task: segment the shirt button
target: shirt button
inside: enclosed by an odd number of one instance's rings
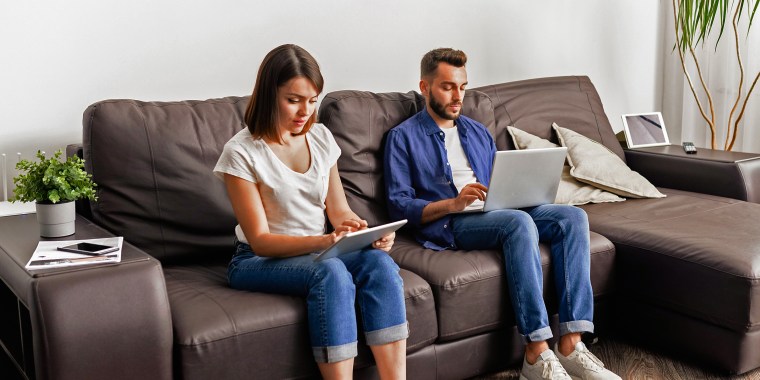
[[[441,132],[438,134],[442,136],[445,134],[442,132]]]
[[[447,228],[447,224],[446,224],[442,227]]]

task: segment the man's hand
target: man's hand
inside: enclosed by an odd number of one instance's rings
[[[449,211],[454,212],[461,211],[474,202],[474,201],[479,200],[483,201],[485,200],[488,189],[485,185],[478,183],[472,183],[465,186],[454,200],[453,205],[454,209]]]
[[[395,237],[395,232],[392,233],[387,235],[373,242],[373,246],[374,248],[382,250],[386,252],[389,252],[394,243]]]
[[[450,198],[430,203],[423,208],[422,215],[420,221],[421,225],[441,218],[449,214],[461,211],[477,200],[485,200],[486,194],[489,188],[479,183],[473,183],[465,186],[456,198]]]

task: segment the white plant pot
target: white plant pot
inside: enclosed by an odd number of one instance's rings
[[[70,201],[56,204],[46,204],[36,203],[36,212],[40,230],[40,236],[45,237],[59,237],[71,235],[75,233],[75,202]]]

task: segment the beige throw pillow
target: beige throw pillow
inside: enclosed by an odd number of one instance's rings
[[[611,193],[580,182],[570,175],[570,165],[565,165],[563,169],[562,175],[555,201],[556,204],[580,205],[590,203],[618,202],[626,200],[625,199]],[[549,141],[516,128],[509,126],[508,131],[517,149],[528,149],[557,147],[557,145]]]
[[[622,196],[636,198],[661,198],[666,196],[656,189],[651,183],[638,173],[630,169],[623,160],[603,145],[580,134],[568,129],[560,127],[555,123],[551,124],[555,130],[562,146],[568,147],[568,159],[571,167],[570,174],[578,180]]]

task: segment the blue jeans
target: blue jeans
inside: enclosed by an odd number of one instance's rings
[[[543,300],[543,279],[538,242],[551,242],[551,261],[559,302],[560,335],[575,332],[593,332],[593,295],[590,280],[590,240],[587,214],[581,209],[573,206],[549,204],[520,210],[497,210],[484,213],[457,215],[453,217],[452,226],[456,244],[461,249],[501,249],[504,259],[509,291],[519,331],[529,341],[543,341],[552,337],[546,309]]]
[[[330,363],[348,359],[357,356],[357,321],[354,301],[359,304],[367,345],[380,345],[406,339],[408,335],[403,287],[398,266],[386,252],[375,249],[366,249],[315,262],[311,254],[286,258],[272,258],[255,256],[248,244],[237,242],[237,250],[228,267],[228,280],[231,287],[236,289],[297,296],[306,298],[310,338],[314,356],[317,362]]]

